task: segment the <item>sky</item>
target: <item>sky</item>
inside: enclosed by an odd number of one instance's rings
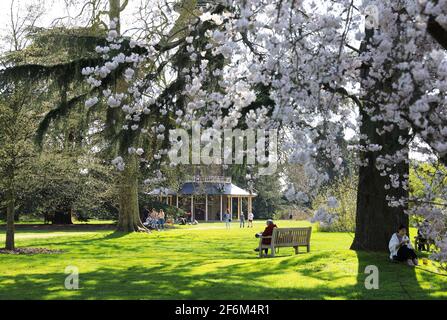
[[[10,31],[10,19],[11,3],[14,3],[15,13],[18,7],[20,9],[19,13],[25,14],[27,5],[33,4],[40,1],[44,3],[45,12],[37,24],[38,27],[48,27],[53,23],[55,19],[68,16],[74,17],[82,10],[82,6],[72,7],[69,13],[67,10],[64,0],[0,0],[0,47],[3,52],[6,48],[3,37]],[[129,3],[122,15],[121,20],[122,30],[125,31],[126,27],[130,26],[134,19],[133,14],[142,0],[129,0]]]
[[[32,4],[36,2],[35,0],[0,0],[0,19],[1,23],[0,25],[1,51],[8,50],[8,48],[5,43],[4,38],[10,32],[11,28],[11,4],[14,3],[14,15],[19,10],[19,14],[25,14],[27,5]],[[41,19],[38,21],[37,26],[43,27],[45,26],[49,26],[56,17],[60,17],[66,15],[64,8],[64,0],[45,0],[45,12]]]
[[[46,11],[40,24],[38,25],[43,26],[48,25],[52,22],[54,18],[66,15],[66,11],[64,9],[65,5],[63,0],[45,0],[45,7]],[[36,0],[1,0],[0,3],[0,12],[1,30],[3,34],[7,28],[6,24],[9,24],[10,20],[10,13],[11,3],[14,1],[14,5],[22,10],[28,5],[36,2]]]

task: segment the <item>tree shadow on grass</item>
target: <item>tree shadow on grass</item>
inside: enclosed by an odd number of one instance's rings
[[[129,234],[129,233],[118,231],[114,231],[108,234],[101,238],[93,239],[96,240],[103,240],[118,239],[123,237]]]
[[[327,264],[332,254],[327,251],[294,256],[293,251],[282,250],[279,257],[259,259],[255,252],[246,250],[249,244],[245,247],[233,246],[218,242],[209,244],[202,249],[200,245],[191,248],[195,254],[184,260],[176,258],[186,250],[184,246],[168,246],[173,259],[159,260],[163,262],[157,264],[146,255],[142,255],[142,259],[138,264],[128,267],[119,266],[119,259],[116,266],[100,267],[92,271],[85,272],[80,267],[80,290],[68,290],[64,288],[66,260],[53,260],[51,270],[58,268],[59,272],[36,272],[24,273],[13,276],[3,276],[0,280],[0,299],[16,298],[23,299],[55,299],[59,298],[84,299],[251,299],[308,299],[353,298],[350,286],[329,287],[327,283],[328,279],[336,281],[344,275],[337,277],[322,273],[306,265]],[[107,242],[107,236],[96,239],[103,240],[99,245],[104,251],[124,249],[122,243]],[[91,240],[79,240],[68,243],[80,247],[77,250],[86,250],[85,245]],[[132,248],[137,256],[149,248]],[[306,287],[306,283],[298,283],[310,279],[316,283]],[[155,254],[164,248],[160,242],[154,251]],[[283,276],[286,270],[294,278],[290,280]],[[272,286],[276,280],[285,282]],[[173,239],[163,239],[167,244]],[[101,266],[99,259],[95,265]],[[146,260],[150,265],[143,266]],[[58,244],[68,245],[63,241]],[[94,258],[100,259],[97,253]],[[92,259],[86,255],[86,259]]]
[[[91,237],[86,238],[86,234],[82,234],[82,239],[77,239],[73,237],[68,239],[64,237],[50,237],[41,239],[37,238],[33,241],[32,246],[41,245],[53,245],[51,246],[59,245],[76,246],[88,244],[99,241],[113,240],[118,239],[130,234],[123,232],[117,231],[113,231],[104,235],[100,233],[93,231],[88,231],[88,233],[91,233]],[[67,233],[73,232],[74,235],[79,234],[79,231],[68,231]],[[52,232],[44,231],[41,233],[51,233]],[[95,230],[98,231],[104,231],[102,230]]]
[[[119,267],[103,267],[92,271],[84,272],[80,269],[80,290],[68,290],[63,287],[66,275],[64,271],[65,265],[61,262],[60,273],[37,273],[21,274],[14,276],[2,276],[0,288],[0,299],[54,299],[58,298],[81,299],[244,299],[420,299],[434,298],[420,288],[413,269],[403,265],[394,264],[384,261],[383,254],[356,252],[359,262],[357,283],[343,282],[353,278],[348,269],[346,273],[331,274],[325,267],[334,257],[327,252],[321,252],[299,259],[287,259],[272,263],[281,258],[275,258],[266,264],[267,259],[260,260],[259,264],[253,265],[245,260],[237,261],[228,265],[208,265],[208,269],[201,269],[203,261],[167,261],[154,265],[147,266],[137,265],[125,268]],[[378,263],[380,275],[379,290],[367,290],[364,285],[366,274],[364,274],[365,266]],[[299,281],[291,275],[290,279],[286,277],[284,285],[272,286],[272,279],[281,279],[285,271],[299,274]],[[297,286],[290,286],[293,281]]]
[[[386,253],[343,251],[339,254],[333,250],[313,250],[309,253],[294,255],[293,249],[284,248],[276,258],[259,259],[249,243],[238,245],[230,241],[204,241],[186,236],[174,239],[162,236],[155,242],[143,243],[151,237],[132,237],[113,242],[128,234],[116,232],[105,235],[97,235],[91,239],[66,240],[56,239],[44,242],[53,246],[72,246],[74,252],[67,252],[73,260],[85,264],[80,266],[80,290],[67,290],[64,286],[67,254],[62,257],[46,257],[19,261],[29,263],[29,272],[15,275],[0,275],[0,299],[192,299],[414,299],[433,298],[431,294],[440,290],[447,290],[446,280],[432,275],[424,275],[424,283],[436,282],[436,286],[431,291],[420,287],[415,270],[404,265],[390,263]],[[377,265],[379,269],[379,290],[367,290],[364,285],[366,276],[364,272],[367,265]],[[38,264],[49,262],[48,272],[32,269],[33,264]],[[133,253],[126,256],[118,257],[120,250]],[[127,266],[124,260],[127,257],[133,259]],[[142,246],[135,246],[135,241],[142,241]],[[161,258],[151,259],[159,253]],[[109,265],[103,265],[101,258]]]
[[[140,264],[124,268],[119,266],[101,267],[92,271],[85,272],[80,267],[80,290],[68,290],[64,288],[66,262],[62,261],[58,262],[60,272],[18,274],[14,276],[3,276],[0,281],[0,299],[16,298],[23,299],[54,299],[58,298],[85,299],[232,299],[331,299],[339,298],[356,299],[357,295],[354,284],[333,284],[344,278],[353,278],[350,274],[332,274],[323,267],[331,263],[331,252],[325,251],[306,255],[263,259],[250,260],[244,259],[235,260],[232,256],[222,260],[210,261],[199,259],[193,261],[177,260],[165,260],[161,263],[145,266]]]
[[[418,269],[409,266],[405,263],[394,263],[390,261],[388,253],[384,252],[375,252],[355,251],[359,262],[358,266],[357,289],[363,299],[396,299],[403,300],[426,299],[431,299],[436,298],[436,293],[440,290],[445,291],[447,288],[447,279],[443,279],[438,275],[430,275],[432,276],[419,279],[416,273]],[[377,266],[379,275],[379,289],[367,289],[364,281],[369,282],[367,278],[371,273],[365,273],[366,266]],[[422,288],[419,283],[422,282],[431,284],[429,288]]]
[[[310,288],[272,288],[269,283],[261,280],[267,274],[262,270],[247,272],[240,272],[243,265],[239,266],[235,265],[220,267],[213,271],[205,274],[191,274],[190,270],[197,265],[193,261],[176,267],[173,271],[170,264],[162,264],[158,266],[146,267],[136,266],[126,269],[102,268],[93,272],[84,273],[80,269],[80,290],[68,290],[64,288],[64,281],[66,276],[63,272],[59,273],[39,274],[24,274],[10,278],[6,277],[2,280],[12,284],[0,286],[0,299],[16,298],[25,299],[50,299],[61,298],[84,299],[224,299],[320,299],[334,297],[334,292],[325,285],[320,285]],[[349,292],[339,292],[336,294],[349,294]],[[280,269],[270,271],[280,272]]]

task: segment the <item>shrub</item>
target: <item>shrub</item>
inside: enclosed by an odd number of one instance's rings
[[[318,227],[320,231],[333,232],[355,232],[355,219],[356,211],[357,189],[357,177],[345,177],[323,188],[315,198],[312,203],[312,208],[315,212],[314,221],[318,223]]]
[[[312,215],[308,208],[289,205],[290,206],[285,206],[280,209],[273,215],[273,219],[276,220],[284,219],[291,220],[289,219],[298,220],[308,220]]]

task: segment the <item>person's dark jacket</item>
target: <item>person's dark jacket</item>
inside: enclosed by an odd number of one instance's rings
[[[269,224],[265,229],[262,234],[263,238],[265,236],[272,236],[274,228],[278,227],[277,226],[276,224]],[[265,238],[267,239],[262,239],[262,244],[269,245],[271,244],[271,238]]]

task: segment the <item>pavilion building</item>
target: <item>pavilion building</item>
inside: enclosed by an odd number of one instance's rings
[[[198,176],[184,182],[177,192],[167,188],[158,188],[153,190],[147,194],[158,198],[160,202],[175,206],[184,210],[192,212],[193,219],[200,221],[223,221],[223,214],[229,209],[233,219],[239,219],[241,212],[243,212],[247,218],[247,212],[252,212],[252,201],[256,194],[247,191],[233,184],[230,177],[210,176],[212,177],[202,177]]]

